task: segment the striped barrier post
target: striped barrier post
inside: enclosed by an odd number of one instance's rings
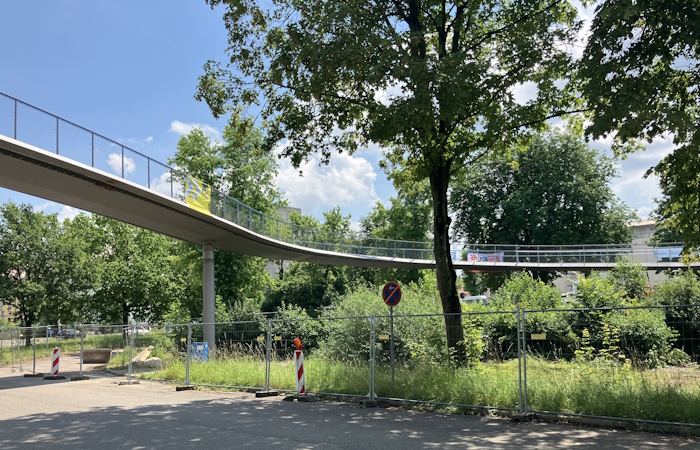
[[[52,350],[51,366],[51,370],[49,375],[42,378],[45,380],[62,380],[66,377],[59,375],[60,359],[60,349],[57,347]]]
[[[54,348],[52,353],[51,372],[51,376],[58,376],[59,374],[60,349],[58,347]]]
[[[306,393],[305,384],[305,378],[303,360],[303,349],[301,341],[298,337],[294,339],[294,344],[296,348],[295,353],[295,361],[296,383],[297,394],[301,395]]]

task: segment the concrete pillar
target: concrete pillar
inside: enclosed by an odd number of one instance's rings
[[[215,353],[215,293],[214,289],[215,285],[214,276],[214,247],[210,244],[206,244],[202,247],[203,257],[203,313],[204,333],[204,340],[208,342],[209,354],[209,358],[214,359]]]

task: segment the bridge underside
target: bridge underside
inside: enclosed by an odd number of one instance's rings
[[[396,258],[340,253],[308,248],[279,241],[256,233],[221,218],[204,214],[190,208],[184,203],[116,176],[19,141],[0,135],[0,186],[95,213],[176,238],[202,245],[209,244],[218,249],[279,260],[303,261],[324,264],[385,268],[418,269],[435,267],[433,260]],[[569,271],[609,270],[613,263],[549,262],[489,262],[455,261],[454,266],[459,269],[493,272],[525,270]],[[684,265],[678,262],[648,262],[643,264],[648,270],[683,269]]]

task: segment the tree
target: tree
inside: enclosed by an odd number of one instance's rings
[[[329,306],[338,298],[350,290],[350,284],[347,273],[349,268],[345,267],[301,262],[294,262],[273,284],[262,307],[262,311],[272,311],[277,310],[285,304],[301,307],[314,317],[318,314],[317,309]],[[339,206],[323,213],[324,219],[323,224],[312,216],[304,215],[294,212],[290,216],[290,221],[294,224],[307,230],[315,230],[321,237],[315,237],[316,242],[323,240],[328,244],[334,244],[338,242],[337,237],[350,234],[350,215],[344,216]]]
[[[415,181],[430,180],[433,214],[433,234],[437,281],[444,313],[455,313],[461,310],[456,288],[456,273],[450,259],[448,193],[453,174],[488,153],[507,151],[511,144],[527,137],[531,128],[542,128],[547,119],[573,112],[575,100],[566,83],[559,82],[570,78],[571,58],[563,47],[574,42],[580,26],[575,8],[565,0],[439,2],[424,0],[387,0],[372,2],[279,1],[273,2],[207,0],[212,7],[227,4],[224,20],[229,34],[228,65],[208,61],[195,98],[206,101],[215,116],[220,116],[235,108],[259,103],[262,117],[269,122],[268,149],[287,137],[287,144],[280,153],[296,166],[316,154],[326,164],[334,151],[352,152],[371,141],[385,147],[390,164]],[[445,315],[448,346],[456,349],[464,339],[460,316]],[[524,83],[533,83],[537,88],[537,97],[523,104],[516,102],[512,91]]]
[[[431,239],[432,212],[430,186],[426,181],[412,186],[397,185],[398,196],[390,198],[390,204],[389,209],[378,201],[372,211],[360,220],[360,227],[363,234],[376,238],[404,241],[399,247],[408,247],[413,251],[416,242],[427,242]],[[422,278],[424,272],[417,269],[383,269],[361,268],[349,268],[351,280],[361,278],[374,285],[381,284],[390,281],[395,281],[405,284],[416,282]],[[414,254],[409,251],[407,255],[404,250],[397,250],[397,257],[413,258]]]
[[[618,201],[609,184],[617,174],[613,161],[591,149],[579,138],[563,132],[552,132],[535,137],[528,145],[509,156],[494,157],[470,168],[458,182],[451,193],[451,206],[455,213],[454,234],[470,243],[477,244],[543,245],[628,244],[632,239],[632,232],[627,223],[637,217],[632,210]],[[556,277],[556,272],[536,272],[537,278],[548,281]],[[504,280],[500,275],[491,275],[495,282],[486,284],[492,290]]]
[[[700,26],[700,2],[696,0],[671,1],[655,0],[606,0],[599,3],[591,28],[591,34],[581,62],[580,75],[583,82],[582,91],[592,112],[592,121],[587,131],[594,138],[611,135],[616,136],[617,144],[616,149],[621,152],[639,147],[634,140],[651,142],[654,138],[672,135],[676,149],[659,163],[652,171],[659,176],[662,190],[668,197],[661,212],[666,226],[681,235],[687,250],[700,246],[700,136],[697,125],[700,121],[700,97],[698,63],[700,59],[700,39],[696,31]]]
[[[91,218],[93,230],[85,237],[90,239],[90,249],[92,256],[98,260],[99,281],[91,300],[92,307],[103,323],[128,323],[131,315],[135,320],[143,320],[158,321],[169,309],[171,304],[177,297],[173,268],[170,256],[174,241],[168,237],[115,220],[96,215]]]
[[[262,150],[263,133],[248,121],[240,119],[238,115],[233,114],[223,133],[223,142],[213,142],[199,129],[194,129],[178,141],[176,154],[169,162],[216,189],[265,214],[275,216],[279,208],[286,204],[275,182],[278,167],[273,157]],[[235,304],[251,302],[257,307],[262,301],[264,292],[270,281],[265,268],[267,261],[262,258],[219,251],[215,251],[215,292],[231,310]],[[201,252],[197,246],[190,244],[183,244],[178,247],[180,258],[179,266],[186,278],[181,281],[187,285],[187,305],[192,316],[198,316],[202,305]]]

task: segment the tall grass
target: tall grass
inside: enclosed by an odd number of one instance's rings
[[[640,419],[692,423],[700,423],[700,373],[692,369],[638,371],[630,366],[600,362],[553,362],[535,358],[527,358],[527,384],[528,404],[530,409]],[[427,364],[410,367],[397,366],[392,384],[390,367],[384,365],[376,367],[375,392],[381,397],[495,407],[517,408],[519,403],[518,364],[517,359],[502,363],[484,364],[472,369]],[[312,356],[305,361],[307,390],[314,392],[324,392],[365,396],[369,389],[369,369],[367,364],[352,364],[334,361],[322,357]],[[190,383],[224,386],[263,387],[265,382],[265,358],[240,356],[202,363],[191,363]],[[295,390],[294,364],[290,359],[271,363],[271,388]],[[183,382],[185,378],[185,363],[176,361],[164,371],[142,374],[144,378]]]

